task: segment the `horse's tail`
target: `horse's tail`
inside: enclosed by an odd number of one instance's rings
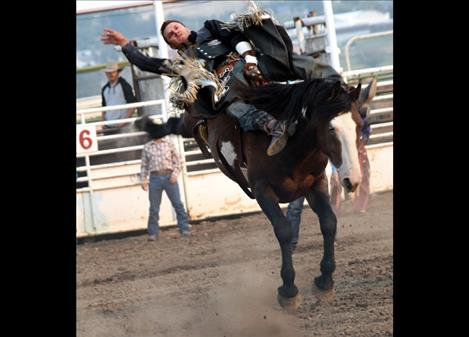
[[[135,121],[135,125],[138,130],[147,132],[152,139],[157,139],[162,138],[170,134],[182,135],[182,118],[178,117],[170,117],[166,123],[160,124],[155,123],[150,117],[146,115],[139,119]]]

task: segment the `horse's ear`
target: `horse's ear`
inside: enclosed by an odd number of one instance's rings
[[[352,90],[349,94],[349,97],[353,100],[351,101],[356,101],[359,97],[361,89],[361,83],[359,83],[357,87]]]
[[[341,83],[340,81],[336,81],[333,85],[330,95],[328,100],[331,101],[333,100],[339,95],[342,88],[341,87]]]

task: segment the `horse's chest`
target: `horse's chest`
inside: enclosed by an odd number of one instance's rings
[[[317,179],[316,177],[310,174],[305,177],[299,177],[296,179],[294,179],[294,181],[296,185],[296,189],[302,194],[310,190]]]
[[[299,189],[305,189],[309,190],[312,186],[315,180],[315,177],[312,175],[308,175],[298,184]]]
[[[292,194],[298,194],[298,193],[302,195],[306,192],[310,190],[316,179],[313,175],[309,174],[310,175],[300,177],[300,176],[285,179],[282,184],[282,190],[287,194],[291,193]]]

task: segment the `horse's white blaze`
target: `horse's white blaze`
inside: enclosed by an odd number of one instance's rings
[[[230,166],[234,167],[234,161],[237,157],[234,147],[231,142],[222,142],[221,151],[227,162]]]
[[[342,165],[337,168],[341,181],[348,178],[353,185],[359,184],[361,181],[361,174],[358,157],[358,153],[356,145],[357,138],[356,125],[352,118],[351,113],[345,113],[335,118],[331,121],[331,125],[335,128],[335,132],[341,143],[342,153]]]

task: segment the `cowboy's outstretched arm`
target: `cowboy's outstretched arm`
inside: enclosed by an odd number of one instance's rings
[[[134,64],[140,69],[144,71],[170,76],[174,76],[175,74],[173,70],[171,70],[171,60],[165,59],[155,58],[147,56],[140,52],[137,47],[130,43],[128,43],[122,47],[122,51],[130,63]]]
[[[120,45],[124,54],[129,61],[140,69],[146,71],[163,75],[173,76],[174,72],[171,68],[171,61],[167,59],[155,58],[147,56],[140,52],[137,47],[121,33],[111,29],[106,28],[101,37],[101,41],[106,44]]]

